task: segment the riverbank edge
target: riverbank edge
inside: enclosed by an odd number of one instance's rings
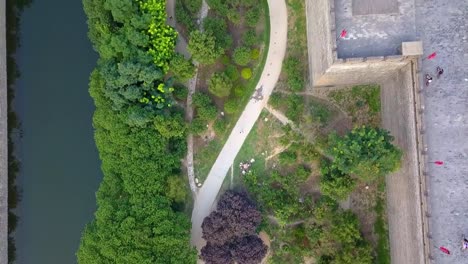
[[[0,0],[0,37],[2,41],[0,41],[0,50],[1,54],[0,59],[0,152],[0,228],[0,263],[8,263],[8,128],[7,126],[8,120],[7,79],[7,69],[6,65],[7,61],[6,56],[7,56],[6,47],[6,11],[5,13],[6,4],[6,0]]]

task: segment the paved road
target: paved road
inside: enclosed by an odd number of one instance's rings
[[[244,142],[248,134],[254,125],[267,101],[281,73],[282,63],[285,54],[287,42],[287,8],[284,0],[268,0],[270,19],[270,42],[265,67],[258,84],[256,88],[263,86],[263,90],[264,100],[257,102],[250,100],[236,124],[213,166],[203,186],[199,191],[197,198],[196,198],[192,215],[192,244],[199,249],[204,246],[205,242],[201,237],[202,233],[201,226],[203,220],[212,210],[214,202],[224,179],[236,156]]]
[[[461,252],[461,236],[464,232],[468,237],[468,204],[467,200],[468,186],[468,0],[437,1],[433,0],[416,0],[416,26],[424,45],[426,56],[433,52],[437,52],[436,58],[432,60],[422,60],[422,71],[434,75],[436,66],[441,66],[445,71],[441,79],[435,80],[425,92],[425,123],[427,134],[428,156],[429,160],[442,160],[446,163],[442,166],[428,165],[429,172],[428,185],[430,212],[429,226],[432,237],[432,244],[436,247],[444,246],[452,251],[452,255],[445,255],[433,247],[434,264],[468,264],[468,252]]]

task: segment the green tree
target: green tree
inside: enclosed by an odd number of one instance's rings
[[[243,68],[241,72],[241,75],[243,79],[248,80],[252,77],[252,70],[249,68]]]
[[[217,17],[211,17],[207,16],[203,21],[203,26],[205,31],[210,33],[215,37],[217,46],[225,50],[231,47],[232,43],[232,37],[228,34],[226,34],[227,30],[227,25],[225,19]]]
[[[191,31],[189,43],[187,48],[188,50],[196,61],[202,64],[211,64],[215,62],[217,58],[224,53],[223,49],[216,44],[216,40],[214,36],[209,32],[203,33],[197,30],[192,32]]]
[[[217,135],[224,133],[225,131],[226,133],[227,123],[226,119],[222,118],[221,119],[217,119],[214,124],[213,128],[216,134],[219,134]]]
[[[233,81],[234,81],[238,80],[240,76],[237,67],[235,65],[229,64],[228,66],[227,64],[226,70],[225,72],[228,77]]]
[[[238,10],[233,9],[229,9],[227,12],[227,18],[235,25],[240,25],[241,21],[241,17],[239,12],[238,11]]]
[[[330,138],[330,153],[334,158],[333,162],[337,169],[347,174],[355,175],[362,180],[367,181],[372,180],[385,175],[398,169],[400,165],[402,154],[401,150],[392,144],[393,138],[385,129],[366,127],[365,126],[356,128],[343,137],[339,137],[333,134]]]
[[[295,152],[291,151],[284,151],[280,153],[278,158],[280,163],[283,165],[289,165],[294,164],[297,160],[297,155]]]
[[[225,73],[214,73],[211,77],[208,82],[208,88],[210,92],[214,95],[218,97],[225,97],[229,96],[230,93],[233,85],[231,80],[229,78]]]
[[[356,185],[356,180],[349,175],[344,173],[339,170],[330,162],[326,161],[322,161],[321,169],[320,188],[321,193],[328,196],[333,199],[337,201],[343,200],[347,198],[351,192],[355,189]]]
[[[202,4],[202,0],[183,0],[182,2],[187,9],[189,10],[192,15],[196,14],[200,11]]]
[[[254,29],[249,29],[242,35],[242,39],[244,43],[242,43],[246,46],[252,46],[256,44],[257,44],[258,39],[256,33]]]
[[[181,81],[185,81],[193,77],[195,73],[196,68],[190,61],[185,59],[183,55],[176,53],[172,59],[171,60],[169,65],[170,65],[171,72]]]
[[[188,194],[187,195],[187,190],[185,181],[179,176],[172,176],[167,179],[168,192],[166,196],[176,203],[180,203],[184,202]]]
[[[255,27],[257,24],[260,18],[260,8],[256,7],[252,7],[246,12],[245,17],[246,22],[248,26],[253,27]]]
[[[201,135],[202,134],[206,131],[207,127],[207,123],[202,118],[196,117],[198,118],[194,118],[192,121],[190,129],[191,129],[191,132],[197,135]]]
[[[235,63],[241,66],[245,66],[246,65],[250,62],[251,58],[251,51],[249,48],[245,47],[242,46],[235,49],[233,55],[233,59]]]
[[[227,114],[231,114],[235,113],[239,106],[239,104],[238,100],[234,99],[230,99],[226,101],[224,105],[224,109]]]
[[[154,126],[157,132],[158,131],[163,137],[168,138],[181,138],[185,137],[186,127],[185,121],[184,120],[180,114],[169,116],[164,116],[160,115],[156,116],[154,120]]]

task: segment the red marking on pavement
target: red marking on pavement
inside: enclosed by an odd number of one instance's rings
[[[344,29],[343,29],[340,35],[341,38],[343,38],[347,35],[347,31]]]
[[[436,52],[434,52],[428,56],[427,59],[430,59],[428,60],[433,59],[436,57],[436,54],[437,56]]]
[[[435,160],[434,164],[438,165],[442,165],[445,163],[442,161],[438,161],[440,160],[436,161]]]
[[[450,255],[450,251],[446,248],[441,246],[439,249],[444,253]]]

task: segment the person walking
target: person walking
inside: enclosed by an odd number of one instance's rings
[[[426,83],[425,82],[426,86],[426,87],[430,85],[429,84],[433,81],[433,78],[428,74],[425,75]]]
[[[464,235],[463,234],[462,249],[464,250],[468,249],[468,241]]]
[[[440,77],[444,72],[444,71],[441,67],[437,66],[436,70],[437,74],[437,78],[441,78]]]

